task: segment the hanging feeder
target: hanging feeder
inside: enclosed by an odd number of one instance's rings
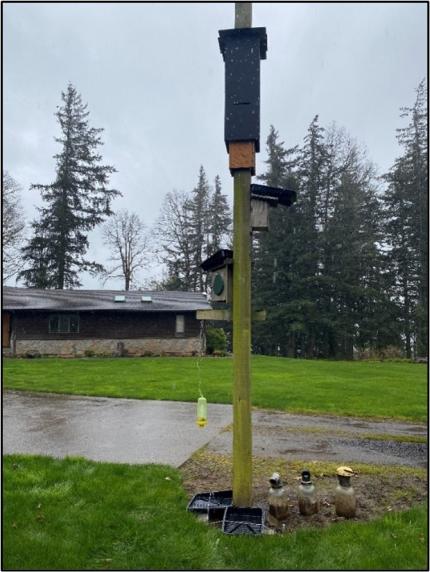
[[[206,426],[207,424],[207,399],[202,396],[198,399],[197,404],[197,417],[196,422],[198,426],[202,428]]]

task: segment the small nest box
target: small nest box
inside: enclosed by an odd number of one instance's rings
[[[251,198],[251,227],[253,231],[265,231],[269,230],[269,207],[275,208],[279,205],[289,207],[296,201],[296,192],[286,189],[255,184],[250,184]]]
[[[211,301],[218,303],[231,304],[232,300],[233,263],[233,251],[228,249],[220,249],[201,264],[201,268],[208,273],[208,277],[211,288]]]

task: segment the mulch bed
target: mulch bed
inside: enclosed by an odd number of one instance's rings
[[[285,533],[308,527],[325,527],[346,519],[335,514],[334,495],[337,482],[335,474],[335,464],[303,462],[302,467],[299,462],[290,463],[273,459],[258,459],[253,462],[253,506],[268,510],[269,478],[275,469],[279,471],[287,491],[289,515],[283,526]],[[358,474],[351,479],[357,498],[357,514],[351,521],[368,521],[394,511],[402,511],[427,500],[427,481],[424,470],[399,467],[377,467],[377,474],[372,474],[372,466],[367,470],[362,465],[360,470],[352,467]],[[183,485],[190,498],[195,494],[208,491],[218,491],[232,489],[231,459],[226,456],[206,452],[202,450],[182,465]],[[304,469],[309,469],[318,494],[319,502],[319,513],[309,516],[301,516],[298,509],[297,493],[300,471]]]

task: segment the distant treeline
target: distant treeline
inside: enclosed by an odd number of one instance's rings
[[[407,126],[396,130],[401,153],[387,173],[379,177],[363,149],[343,130],[334,125],[324,128],[315,115],[301,144],[287,149],[273,125],[268,136],[266,169],[259,179],[272,186],[286,187],[297,192],[297,202],[290,208],[270,209],[270,232],[254,233],[252,243],[253,270],[252,279],[254,307],[267,309],[267,321],[253,324],[253,352],[295,357],[351,359],[355,356],[423,357],[427,355],[428,341],[428,158],[426,85],[424,79],[417,88],[414,106],[400,109]],[[112,215],[111,203],[120,193],[108,184],[115,167],[103,164],[99,150],[102,129],[90,128],[87,107],[71,84],[62,95],[63,104],[56,113],[61,130],[60,152],[55,155],[56,173],[52,184],[31,186],[42,194],[44,206],[38,209],[39,217],[31,223],[32,235],[25,241],[17,184],[7,173],[3,173],[3,260],[6,278],[16,276],[29,287],[48,288],[79,288],[82,271],[109,275],[100,263],[86,259],[89,232]],[[166,271],[163,280],[151,285],[155,288],[203,291],[208,289],[207,278],[200,266],[203,260],[222,247],[231,247],[232,215],[218,175],[211,186],[201,166],[196,187],[189,193],[171,192],[167,194],[157,223],[151,234],[156,244],[155,253],[164,264]],[[144,262],[140,219],[130,226],[134,213],[115,218],[107,243],[120,276],[124,276],[126,288],[139,286],[133,282],[134,274]]]
[[[396,132],[402,153],[387,174],[379,176],[365,152],[344,130],[332,125],[327,128],[321,127],[317,115],[312,121],[301,146],[286,148],[273,125],[267,139],[266,172],[258,178],[269,185],[289,188],[297,192],[297,202],[293,207],[272,209],[270,215],[270,232],[253,234],[253,250],[252,296],[255,308],[265,308],[268,313],[267,321],[253,324],[253,352],[296,357],[351,359],[357,356],[415,357],[427,355],[428,337],[427,315],[428,297],[428,189],[426,88],[424,81],[419,84],[414,107],[401,109],[401,116],[408,118],[408,125]],[[231,244],[231,214],[217,178],[212,196],[203,167],[197,185],[190,195],[171,193],[167,196],[158,227],[162,258],[167,268],[167,278],[157,287],[206,291],[205,277],[199,266],[202,260],[221,246]]]
[[[302,146],[286,150],[273,126],[267,140],[267,170],[261,178],[270,185],[287,187],[297,191],[297,203],[288,210],[278,208],[271,214],[271,229],[254,240],[253,300],[255,305],[268,309],[268,321],[253,325],[254,352],[291,356],[351,359],[356,355],[388,354],[394,357],[426,356],[428,345],[428,160],[426,88],[424,81],[419,84],[414,107],[401,109],[402,117],[408,118],[408,125],[396,132],[402,152],[388,172],[380,178],[363,151],[344,131],[332,126],[326,129],[320,126],[316,115],[309,127]]]

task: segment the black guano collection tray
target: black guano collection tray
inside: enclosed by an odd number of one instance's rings
[[[224,513],[226,508],[232,506],[232,493],[231,489],[226,491],[210,492],[198,493],[192,498],[187,507],[187,511],[203,514],[207,513],[209,521],[219,520],[219,521],[223,520]]]
[[[224,515],[222,527],[222,531],[227,534],[237,535],[242,534],[249,534],[253,535],[262,533],[264,524],[264,516],[263,509],[259,508],[239,508],[230,506],[226,509]]]

